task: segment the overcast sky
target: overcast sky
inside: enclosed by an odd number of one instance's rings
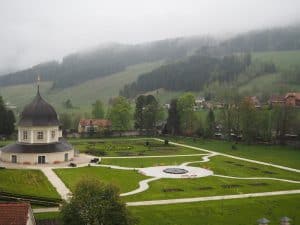
[[[207,34],[211,35],[232,34],[238,32],[261,28],[279,26],[300,22],[300,0],[117,0],[109,0],[105,1],[99,0],[0,0],[0,73],[4,71],[25,68],[46,60],[58,59],[71,52],[109,42],[134,43],[176,37]]]

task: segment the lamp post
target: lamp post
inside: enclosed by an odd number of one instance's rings
[[[258,225],[268,225],[270,221],[269,220],[265,218],[260,218],[262,219],[257,220]]]
[[[290,223],[291,219],[285,216],[286,217],[282,217],[280,221],[280,225],[290,225]]]

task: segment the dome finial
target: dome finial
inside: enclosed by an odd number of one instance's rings
[[[38,75],[37,78],[37,92],[39,95],[39,91],[40,79],[40,75]]]

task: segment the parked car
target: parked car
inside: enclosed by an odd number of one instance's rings
[[[90,160],[90,163],[98,163],[99,162],[99,158],[94,158]]]

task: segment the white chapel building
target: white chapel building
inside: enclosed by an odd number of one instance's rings
[[[40,164],[51,163],[49,164],[64,162],[72,160],[74,157],[74,150],[72,146],[64,140],[62,138],[62,132],[59,128],[60,123],[56,112],[53,107],[42,98],[39,91],[39,86],[38,88],[36,96],[31,103],[26,106],[21,114],[19,123],[18,124],[18,140],[16,143],[8,145],[0,149],[0,160],[6,162],[25,164]]]

